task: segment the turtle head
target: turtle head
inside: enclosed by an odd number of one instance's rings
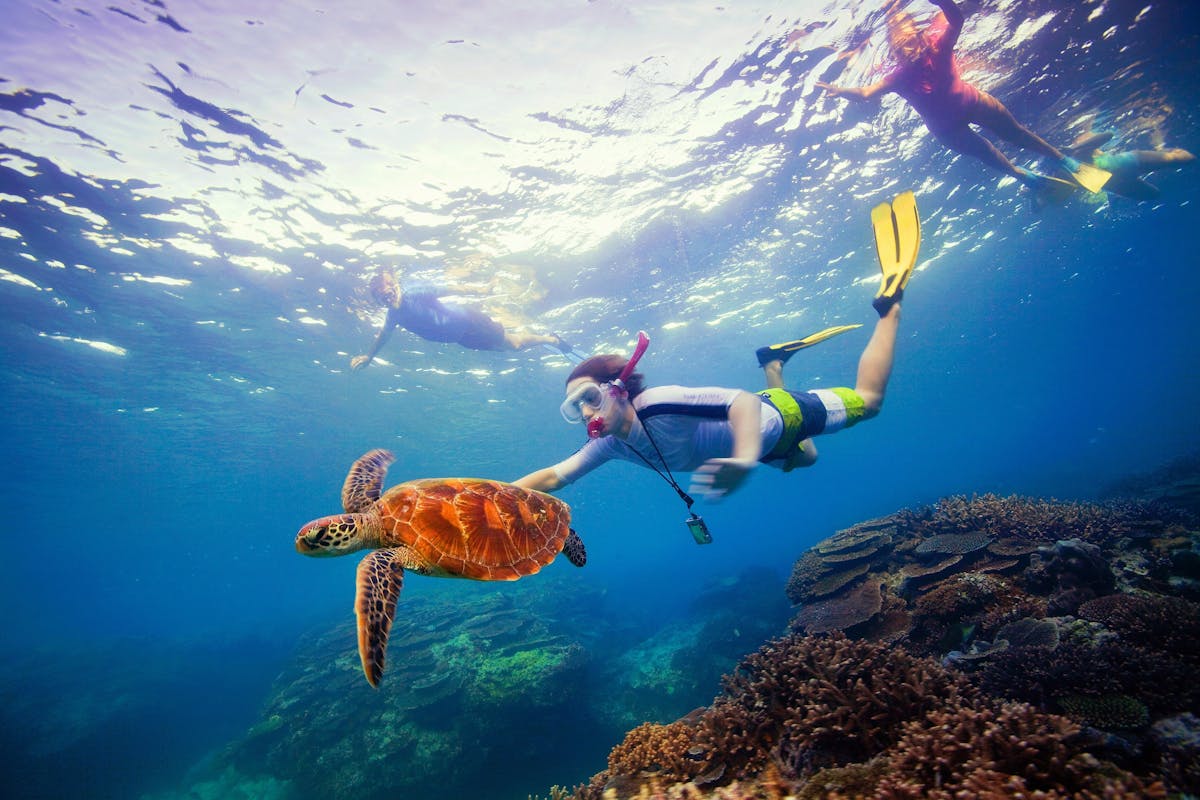
[[[295,545],[299,553],[316,557],[338,556],[364,549],[377,547],[380,541],[378,519],[374,514],[359,513],[335,515],[316,519],[303,526],[297,534]]]

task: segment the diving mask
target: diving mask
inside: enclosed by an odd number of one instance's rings
[[[602,386],[596,382],[588,381],[579,385],[567,395],[560,407],[563,418],[570,423],[575,424],[583,422],[583,406],[586,405],[594,409],[600,409],[604,403],[607,393],[604,388],[612,385],[607,383]]]
[[[596,439],[605,435],[616,401],[626,395],[625,381],[632,375],[637,364],[648,347],[650,338],[643,331],[639,331],[637,345],[633,354],[615,380],[602,384],[591,381],[583,382],[569,393],[559,409],[563,416],[569,423],[578,423],[583,421],[583,406],[587,405],[597,412],[588,420],[587,431],[589,438]]]

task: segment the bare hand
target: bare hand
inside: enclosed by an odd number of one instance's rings
[[[719,500],[737,489],[745,480],[756,466],[758,462],[749,459],[719,458],[708,460],[693,473],[688,493],[699,494],[712,501]]]
[[[842,96],[843,92],[842,88],[825,82],[817,81],[814,85],[819,88],[836,97]]]
[[[370,359],[367,355],[359,355],[352,358],[350,364],[352,370],[359,370],[365,367],[369,363]]]

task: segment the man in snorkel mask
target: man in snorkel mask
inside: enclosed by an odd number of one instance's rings
[[[1084,164],[1060,151],[1018,122],[1000,101],[961,78],[953,53],[965,19],[955,0],[931,0],[941,10],[922,31],[910,14],[899,10],[902,3],[892,2],[887,12],[888,43],[898,66],[876,83],[861,87],[845,87],[817,81],[816,85],[834,96],[866,101],[888,92],[900,94],[921,117],[929,131],[947,148],[979,160],[990,167],[1012,177],[1035,193],[1035,200],[1060,199],[1078,187],[1098,193],[1111,174],[1093,165]],[[1050,177],[1015,165],[988,140],[970,126],[985,128],[1004,140],[1049,160],[1071,180]]]
[[[859,325],[838,326],[799,340],[759,348],[757,356],[766,377],[767,390],[757,394],[733,388],[672,386],[646,388],[643,375],[634,370],[650,342],[643,332],[630,359],[614,354],[594,356],[579,363],[567,377],[561,413],[568,422],[585,424],[589,440],[576,453],[552,466],[535,471],[515,481],[520,487],[551,492],[571,483],[612,458],[637,462],[659,473],[691,507],[692,499],[675,483],[673,471],[692,472],[691,491],[716,500],[737,489],[760,463],[787,470],[813,465],[817,456],[811,438],[832,433],[879,414],[892,367],[903,291],[914,268],[920,241],[920,226],[913,192],[905,192],[890,203],[877,205],[871,216],[883,278],[881,288],[872,304],[880,318],[860,358],[855,386],[794,392],[782,387],[782,367],[794,352]]]
[[[641,333],[638,348],[630,359],[614,354],[596,355],[578,364],[568,376],[560,412],[568,422],[584,424],[589,442],[576,454],[556,466],[540,470],[514,482],[518,485],[549,492],[557,489],[614,457],[631,460],[667,474],[672,470],[695,471],[708,476],[704,492],[714,498],[736,489],[756,465],[761,454],[760,422],[762,401],[755,395],[738,389],[676,387],[645,388],[643,374],[633,371],[650,341]]]

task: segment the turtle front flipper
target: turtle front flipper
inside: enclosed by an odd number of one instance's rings
[[[587,559],[585,546],[581,539],[573,529],[570,529],[569,533],[564,543],[563,552],[571,563],[577,567],[581,567],[585,565]]]
[[[389,466],[394,462],[395,458],[391,452],[383,449],[374,449],[360,457],[352,466],[345,480],[342,491],[342,499],[344,510],[348,513],[356,513],[364,511],[377,501],[381,495],[384,477]]]
[[[364,673],[370,685],[377,688],[384,672],[386,648],[398,599],[403,585],[404,567],[404,547],[398,547],[373,551],[358,564],[355,610],[357,619],[359,653]]]

